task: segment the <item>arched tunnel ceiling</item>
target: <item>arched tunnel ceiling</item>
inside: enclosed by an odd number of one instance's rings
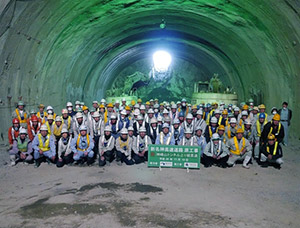
[[[221,0],[209,1],[205,0],[177,1],[148,0],[104,1],[96,0],[26,1],[6,0],[2,3],[1,28],[0,47],[3,47],[0,55],[1,77],[1,98],[4,110],[12,106],[20,97],[31,106],[40,102],[61,108],[67,100],[83,99],[86,103],[103,97],[107,89],[124,68],[142,59],[148,59],[156,48],[163,47],[170,50],[174,57],[185,61],[201,69],[203,73],[219,73],[225,82],[231,84],[238,93],[240,101],[251,97],[260,102],[264,102],[269,106],[278,105],[285,99],[296,109],[300,107],[297,102],[299,81],[299,45],[300,29],[299,2],[291,0],[265,1],[259,0],[240,1],[236,0]],[[166,29],[159,28],[163,18],[166,22]],[[9,116],[10,108],[5,115]]]

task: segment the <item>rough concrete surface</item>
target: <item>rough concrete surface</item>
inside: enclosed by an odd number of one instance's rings
[[[251,166],[250,170],[243,169],[239,164],[233,168],[227,169],[222,169],[215,167],[188,171],[181,169],[163,169],[147,168],[146,164],[136,165],[131,167],[119,166],[114,163],[110,166],[102,168],[96,166],[90,167],[84,167],[66,166],[60,169],[45,163],[36,169],[31,165],[18,164],[15,168],[7,165],[8,157],[6,150],[2,147],[1,151],[0,204],[0,227],[164,227],[295,227],[299,227],[300,223],[300,192],[299,165],[300,159],[297,153],[300,148],[299,141],[294,141],[288,148],[284,147],[284,166],[279,170],[272,167],[262,168],[255,163]]]

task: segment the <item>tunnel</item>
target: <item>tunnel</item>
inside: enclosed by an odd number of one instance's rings
[[[57,0],[53,1],[43,0],[2,0],[0,4],[0,45],[1,87],[0,98],[1,120],[1,140],[6,140],[7,129],[11,124],[11,114],[14,110],[19,99],[27,104],[27,109],[36,108],[38,104],[52,105],[58,114],[68,101],[82,100],[87,104],[105,97],[107,91],[125,76],[137,71],[147,74],[151,71],[153,51],[162,49],[167,50],[172,56],[172,69],[178,74],[182,81],[176,81],[168,88],[159,86],[148,94],[161,98],[172,99],[189,98],[193,81],[207,81],[214,73],[218,74],[223,83],[233,88],[237,92],[239,102],[246,101],[251,98],[258,104],[262,103],[266,104],[268,113],[273,106],[280,107],[283,101],[287,101],[295,116],[299,116],[300,54],[300,1],[288,0],[269,1],[265,0],[213,0],[176,0],[172,1],[160,0],[87,0]],[[300,121],[295,117],[292,123],[292,132],[299,132]],[[167,94],[176,89],[172,96]]]

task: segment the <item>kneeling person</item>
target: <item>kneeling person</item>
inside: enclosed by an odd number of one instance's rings
[[[68,129],[64,126],[61,131],[61,137],[58,142],[58,160],[56,166],[58,167],[62,167],[65,165],[63,164],[68,164],[73,162],[73,153],[71,150],[70,146],[72,139],[69,134],[69,133]]]
[[[212,138],[205,148],[203,156],[203,163],[205,167],[209,167],[215,164],[220,167],[225,168],[227,167],[227,161],[229,156],[228,154],[228,150],[225,145],[223,141],[220,137],[218,133],[214,133],[212,136]]]
[[[180,141],[179,145],[184,146],[192,146],[194,145],[194,141],[192,137],[193,132],[191,128],[187,127],[186,129],[185,127],[184,135]]]
[[[283,157],[282,150],[282,149],[279,143],[280,142],[275,141],[275,135],[271,134],[268,137],[268,142],[262,146],[260,160],[262,162],[262,166],[265,167],[267,167],[269,163],[272,163],[277,164],[278,168],[283,164],[282,155]]]
[[[104,135],[101,136],[99,140],[98,148],[100,157],[99,158],[99,166],[104,166],[106,163],[107,162],[111,163],[113,161],[114,157],[115,149],[114,150],[115,144],[115,138],[112,136],[111,131],[112,131],[111,126],[107,125],[104,129]]]
[[[140,127],[139,130],[139,135],[138,135],[134,138],[133,145],[133,149],[134,155],[133,153],[133,158],[136,164],[138,164],[148,160],[148,145],[152,142],[150,137],[146,135],[146,131],[147,131],[145,127]]]
[[[128,165],[133,165],[134,163],[134,162],[131,156],[132,152],[132,142],[133,138],[129,137],[128,134],[128,130],[125,128],[123,128],[120,132],[121,135],[116,139],[116,160],[120,166],[121,163],[119,162],[125,162],[127,166]]]

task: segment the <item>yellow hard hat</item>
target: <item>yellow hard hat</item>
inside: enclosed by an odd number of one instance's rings
[[[244,131],[242,128],[238,128],[236,132],[238,135],[238,133],[242,133],[243,135]]]
[[[110,103],[106,106],[109,108],[113,108],[113,104],[111,103]]]
[[[164,106],[164,103],[160,103],[160,106]]]
[[[133,100],[131,102],[132,107],[133,106],[137,103]]]
[[[137,102],[141,103],[143,101],[140,99],[138,99]]]
[[[101,105],[100,103],[99,108],[105,108],[105,107],[102,103]]]
[[[193,109],[197,109],[197,105],[193,105],[192,108]]]
[[[148,101],[144,104],[149,105],[150,105],[150,102]]]
[[[226,109],[222,111],[222,115],[228,115],[228,113],[227,109]]]
[[[220,125],[218,128],[218,130],[226,131],[225,130],[225,126],[224,125]]]
[[[249,108],[249,106],[245,104],[246,105],[243,105],[242,109],[244,110],[248,110]]]
[[[257,107],[260,109],[266,109],[266,106],[263,104],[262,104]]]
[[[84,111],[89,109],[88,108],[87,106],[83,106],[82,110]]]
[[[49,120],[53,120],[53,115],[48,115],[47,118]]]
[[[275,140],[275,135],[274,134],[270,134],[268,137],[268,140]]]
[[[128,105],[127,107],[126,105],[125,110],[130,111],[131,109]]]
[[[273,117],[272,119],[276,121],[280,121],[280,116],[277,112]]]

